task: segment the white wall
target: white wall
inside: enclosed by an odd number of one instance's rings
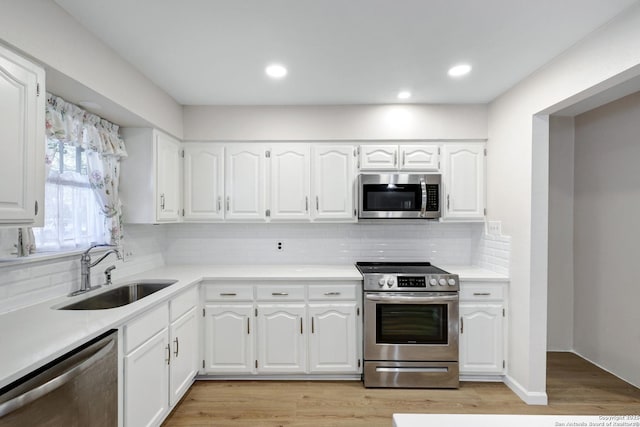
[[[549,152],[549,241],[548,264],[548,314],[547,347],[548,351],[573,351],[573,327],[574,285],[573,262],[574,166],[574,117],[552,117],[550,121]]]
[[[637,216],[640,211],[640,174],[637,169],[640,156],[640,92],[608,105],[575,117],[575,210],[574,221],[575,243],[575,319],[574,348],[577,353],[635,385],[640,388],[640,287],[638,283],[640,264],[638,260],[640,236],[640,223]]]
[[[551,113],[580,101],[625,79],[636,77],[640,72],[640,6],[634,6],[501,96],[490,104],[487,170],[487,198],[489,219],[502,221],[505,234],[512,236],[512,253],[510,301],[511,313],[509,336],[509,362],[507,384],[528,403],[546,403],[546,349],[548,232],[548,135],[545,131],[548,125],[544,117],[533,117],[540,112]]]
[[[0,0],[0,40],[21,50],[43,64],[54,69],[152,124],[180,138],[183,132],[182,107],[169,96],[106,45],[94,36],[51,0]]]
[[[410,139],[466,139],[481,140],[487,138],[487,109],[485,105],[361,105],[357,106],[236,107],[184,106],[184,139],[191,141],[294,140],[377,140],[392,139],[397,140]]]

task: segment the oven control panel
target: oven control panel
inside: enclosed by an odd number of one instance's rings
[[[364,290],[373,291],[386,291],[390,290],[397,291],[459,291],[459,280],[458,275],[452,274],[416,275],[386,274],[364,274]]]

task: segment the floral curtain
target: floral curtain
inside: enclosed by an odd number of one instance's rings
[[[120,160],[127,156],[124,142],[118,133],[118,126],[65,101],[61,98],[47,93],[46,120],[46,133],[48,146],[46,155],[47,175],[54,159],[58,141],[84,149],[87,156],[87,166],[90,186],[99,204],[108,235],[104,236],[104,241],[118,246],[122,237],[122,207],[118,194],[120,170]]]

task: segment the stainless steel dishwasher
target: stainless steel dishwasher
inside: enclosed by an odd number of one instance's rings
[[[117,399],[117,332],[111,331],[94,339],[19,380],[0,389],[0,427],[46,426],[112,427],[117,425],[118,416]]]

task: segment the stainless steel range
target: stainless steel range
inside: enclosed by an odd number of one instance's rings
[[[459,386],[458,351],[459,277],[425,262],[412,263],[388,262],[359,262],[355,264],[364,278],[364,387],[443,388],[455,388]]]

